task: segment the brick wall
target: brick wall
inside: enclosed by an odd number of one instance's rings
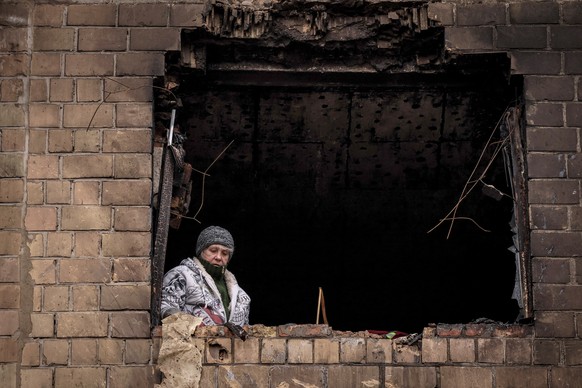
[[[121,0],[110,2],[1,2],[0,7],[0,256],[0,378],[3,387],[51,387],[86,385],[104,387],[151,386],[156,381],[155,362],[160,339],[150,333],[150,264],[152,233],[152,77],[164,74],[164,53],[180,49],[180,29],[202,26],[202,3],[189,1],[137,3]],[[446,48],[457,53],[508,52],[514,73],[525,77],[527,159],[535,323],[533,327],[496,327],[485,325],[442,325],[425,329],[423,340],[410,346],[364,334],[330,332],[328,328],[280,327],[254,333],[245,343],[220,332],[199,333],[206,346],[203,377],[208,386],[252,386],[345,386],[488,387],[522,386],[577,387],[582,379],[582,212],[580,203],[582,103],[580,99],[582,64],[582,2],[509,2],[483,3],[461,2],[430,3],[428,16],[445,27]],[[218,346],[225,348],[227,357],[217,360],[212,351]]]

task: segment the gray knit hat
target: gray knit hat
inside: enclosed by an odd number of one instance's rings
[[[215,244],[219,244],[225,246],[231,250],[231,259],[234,252],[234,241],[232,236],[229,231],[221,227],[217,226],[209,226],[202,231],[199,236],[197,241],[196,248],[196,257],[200,257],[201,252],[209,246]]]

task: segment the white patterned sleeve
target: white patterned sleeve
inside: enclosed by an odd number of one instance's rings
[[[164,277],[162,286],[161,307],[161,317],[164,318],[178,312],[183,311],[185,302],[186,292],[186,279],[180,270],[174,268],[167,273]]]

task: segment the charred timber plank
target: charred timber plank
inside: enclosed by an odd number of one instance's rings
[[[157,220],[155,232],[154,249],[152,268],[152,298],[151,307],[152,317],[151,321],[153,327],[159,326],[161,320],[160,311],[162,278],[163,279],[170,218],[171,211],[172,191],[174,171],[174,161],[171,152],[165,148],[162,164],[162,171]]]

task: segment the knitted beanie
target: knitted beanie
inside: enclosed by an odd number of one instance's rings
[[[200,257],[201,252],[209,246],[215,244],[219,244],[225,246],[231,250],[231,259],[234,252],[234,241],[232,236],[229,231],[221,227],[217,226],[209,226],[202,231],[199,236],[197,241],[195,253],[196,253],[196,257]]]

